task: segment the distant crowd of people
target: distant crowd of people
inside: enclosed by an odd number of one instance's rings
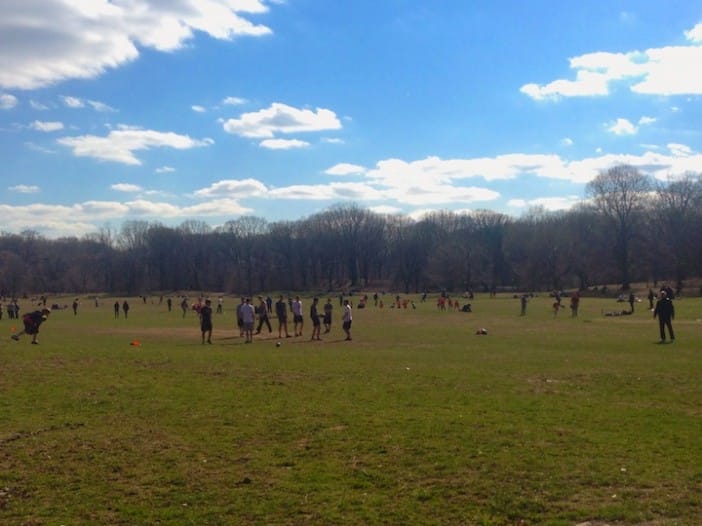
[[[303,303],[299,295],[285,297],[281,294],[275,304],[272,298],[259,295],[255,303],[251,297],[241,297],[236,309],[236,325],[245,343],[252,343],[254,338],[265,328],[269,334],[273,334],[272,317],[277,319],[278,338],[302,337],[306,318],[311,322],[310,340],[321,341],[321,334],[331,333],[334,307],[330,296],[322,306],[318,297],[312,298],[307,317],[304,312]],[[647,297],[650,310],[658,321],[660,342],[675,341],[675,336],[672,323],[675,316],[673,301],[675,293],[669,286],[663,286],[657,293],[650,288]],[[222,314],[224,298],[220,295],[217,299],[216,312],[213,308],[211,299],[201,296],[191,306],[187,296],[180,296],[180,305],[183,318],[192,310],[198,315],[202,343],[212,344],[213,313]],[[32,343],[36,345],[40,325],[47,320],[52,309],[46,308],[47,296],[41,296],[36,304],[43,308],[22,315],[24,330],[11,336],[16,341],[24,334],[32,335]],[[582,294],[578,291],[566,294],[555,289],[550,295],[553,299],[552,307],[554,318],[565,307],[562,297],[568,297],[572,318],[578,316]],[[351,329],[353,318],[352,302],[341,293],[339,297],[342,326],[346,341],[352,340]],[[463,303],[443,292],[436,299],[437,310],[472,312],[472,303]],[[633,315],[636,303],[640,300],[631,291],[628,295],[620,294],[616,301],[629,303],[629,309],[605,312],[605,316],[616,316]],[[20,319],[20,307],[17,299],[0,298],[0,321],[5,310],[9,319]],[[388,306],[394,309],[417,309],[414,299],[396,295]],[[126,300],[116,300],[113,305],[114,319],[129,318],[130,303]],[[534,294],[519,294],[521,316],[526,316],[528,303]],[[372,295],[373,306],[381,309],[385,307],[383,291],[382,298],[377,292]],[[357,309],[364,309],[371,301],[371,297],[364,295],[358,299]],[[80,302],[77,297],[72,304],[73,315],[77,316]],[[166,300],[168,311],[172,311],[173,299],[169,296]],[[466,291],[463,299],[474,299],[473,291]],[[423,292],[420,302],[425,302],[429,293]],[[51,305],[53,309],[69,308],[67,306]],[[288,320],[292,321],[292,335],[290,334]],[[143,302],[147,304],[147,296],[141,296]],[[98,297],[95,297],[95,307],[99,306]],[[160,295],[159,304],[163,303],[164,297]]]

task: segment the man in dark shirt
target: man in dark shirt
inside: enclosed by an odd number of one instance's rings
[[[199,311],[200,322],[202,337],[202,344],[204,344],[207,335],[207,343],[211,345],[211,339],[213,327],[212,322],[212,315],[211,300],[207,299],[204,306],[201,307]]]
[[[657,301],[654,309],[653,318],[658,318],[659,322],[660,336],[660,343],[666,343],[666,335],[665,330],[666,326],[672,343],[675,339],[672,322],[675,316],[673,301],[665,290],[661,290],[659,299]]]
[[[281,338],[284,329],[286,339],[290,336],[288,332],[287,315],[287,309],[288,307],[284,300],[282,294],[278,300],[275,304],[275,309],[278,322],[279,338]]]
[[[24,330],[11,336],[12,340],[19,341],[20,336],[24,334],[32,335],[32,344],[38,344],[37,338],[39,331],[39,327],[48,317],[50,313],[50,309],[41,309],[43,310],[38,310],[28,313],[23,316]]]

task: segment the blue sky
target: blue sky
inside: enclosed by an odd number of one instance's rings
[[[108,227],[116,232],[125,220],[159,221],[172,226],[193,219],[215,226],[246,214],[273,221],[299,219],[346,201],[383,213],[401,213],[417,218],[428,211],[490,209],[517,216],[538,205],[548,210],[568,209],[583,199],[586,182],[614,164],[625,162],[662,181],[702,169],[702,4],[695,1],[606,0],[564,1],[357,0],[350,2],[311,0],[10,0],[0,4],[0,211],[3,232],[34,230],[48,237],[80,236]]]

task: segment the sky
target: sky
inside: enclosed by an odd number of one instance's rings
[[[46,237],[82,236],[106,229],[117,232],[126,221],[139,220],[175,226],[194,219],[215,227],[243,216],[257,216],[270,221],[295,221],[348,202],[378,212],[420,218],[429,211],[489,209],[517,217],[535,208],[567,210],[586,198],[586,183],[610,167],[625,162],[663,182],[702,168],[702,4],[697,0],[530,0],[353,0],[2,0],[0,8],[0,232],[34,231]]]

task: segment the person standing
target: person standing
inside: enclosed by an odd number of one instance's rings
[[[570,306],[572,313],[572,317],[577,317],[578,315],[579,304],[580,300],[580,296],[578,291],[575,291],[572,295],[570,301]]]
[[[351,331],[352,319],[352,309],[349,300],[345,299],[343,308],[342,321],[343,322],[342,327],[347,336],[345,339],[347,342],[352,340],[350,329]]]
[[[331,328],[332,320],[332,316],[333,306],[330,298],[328,298],[327,303],[324,305],[323,310],[324,314],[323,319],[323,323],[325,327],[325,334],[330,332]]]
[[[313,325],[311,340],[321,340],[320,333],[321,326],[319,313],[317,308],[318,304],[318,298],[314,296],[310,310],[310,317],[312,321],[312,327]]]
[[[269,320],[268,311],[268,307],[266,302],[261,295],[258,297],[259,301],[258,310],[259,322],[257,327],[256,334],[260,334],[263,325],[265,324],[269,330],[269,334],[273,331]]]
[[[653,289],[649,289],[648,297],[649,303],[649,310],[653,310],[654,308],[655,292],[654,294]]]
[[[72,304],[72,308],[74,313],[74,316],[77,315],[79,303],[78,300],[78,298],[75,298]]]
[[[633,292],[630,292],[628,299],[628,302],[630,306],[630,314],[633,314],[634,312],[635,294],[634,296]]]
[[[288,306],[284,300],[283,295],[279,295],[279,300],[275,304],[275,310],[278,321],[279,338],[282,338],[282,333],[284,329],[286,339],[290,337],[288,332],[287,317],[287,312]]]
[[[245,304],[245,298],[241,296],[239,303],[236,308],[237,326],[239,329],[240,334],[239,335],[240,337],[244,336],[244,331],[242,314],[242,310]]]
[[[302,336],[302,333],[304,322],[302,310],[303,306],[299,296],[296,296],[292,304],[293,318],[295,336]]]
[[[666,343],[666,334],[665,330],[667,326],[671,344],[675,339],[672,322],[675,316],[674,307],[672,300],[665,290],[661,290],[659,299],[656,303],[653,314],[653,319],[658,318],[660,333],[660,343]]]
[[[521,298],[520,299],[521,311],[520,315],[525,317],[527,307],[528,299],[527,294],[522,294]]]
[[[241,306],[241,317],[244,335],[246,339],[245,343],[253,343],[253,328],[255,320],[255,310],[250,298],[245,298],[244,302]]]
[[[125,300],[122,305],[122,309],[124,314],[124,318],[127,319],[128,317],[128,313],[130,308],[129,303]]]
[[[199,309],[200,325],[202,337],[202,344],[206,343],[205,342],[205,338],[207,337],[207,343],[211,345],[211,339],[213,327],[212,320],[212,315],[211,300],[207,299],[206,298],[204,306]]]
[[[114,318],[117,319],[119,318],[120,306],[119,301],[115,301],[114,306]]]
[[[24,315],[23,318],[24,330],[11,336],[12,340],[19,341],[20,335],[27,334],[32,335],[32,344],[38,344],[37,338],[39,331],[39,327],[43,322],[47,320],[51,311],[45,308],[44,309],[31,312]]]
[[[184,296],[181,301],[180,305],[182,312],[182,317],[185,318],[188,308],[188,302],[187,297]]]

